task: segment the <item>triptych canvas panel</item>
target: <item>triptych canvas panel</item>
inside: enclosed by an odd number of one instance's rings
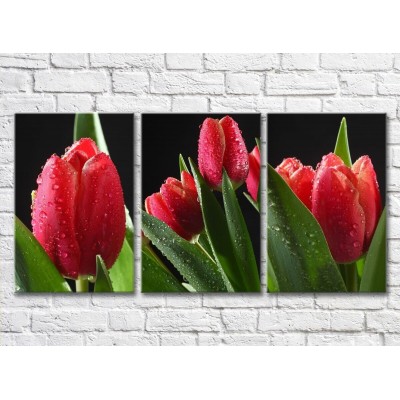
[[[141,272],[135,288],[145,293],[208,292],[262,292],[265,286],[267,292],[386,292],[386,114],[267,114],[267,132],[263,132],[260,114],[185,114],[141,114],[141,132],[134,132],[133,114],[15,114],[15,279],[17,292],[134,292],[135,270]],[[134,156],[141,153],[142,188],[134,194]],[[138,226],[133,225],[134,214],[140,214]],[[135,247],[141,253],[134,256]]]

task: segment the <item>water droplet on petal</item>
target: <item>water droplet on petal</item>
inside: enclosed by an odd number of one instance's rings
[[[59,185],[57,184],[55,184],[52,186],[53,190],[58,190],[59,189]]]

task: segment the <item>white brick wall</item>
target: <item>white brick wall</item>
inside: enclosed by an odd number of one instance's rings
[[[400,345],[400,56],[389,54],[196,54],[0,54],[0,343],[4,345],[339,345]],[[231,112],[235,111],[276,112],[386,112],[388,116],[388,189],[389,193],[388,294],[375,295],[293,294],[265,295],[265,285],[261,295],[148,295],[136,294],[75,296],[14,294],[13,281],[13,151],[13,113],[18,112],[56,112],[92,111],[113,112]]]

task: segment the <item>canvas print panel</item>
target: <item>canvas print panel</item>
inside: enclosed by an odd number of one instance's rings
[[[268,266],[267,283],[269,292],[386,292],[386,214],[385,209],[386,177],[386,114],[269,114],[268,119],[267,143],[268,153],[268,227],[267,234]]]
[[[142,292],[258,292],[260,288],[259,267],[260,241],[259,192],[260,156],[258,140],[260,136],[260,114],[143,114],[142,119],[142,199]]]
[[[15,119],[16,166],[15,183],[15,283],[17,292],[133,292],[133,227],[132,222],[133,188],[133,114],[16,114]]]

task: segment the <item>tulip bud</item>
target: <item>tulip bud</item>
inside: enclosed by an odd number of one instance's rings
[[[228,176],[236,187],[240,186],[244,182],[248,175],[249,171],[249,163],[247,150],[240,130],[238,125],[231,117],[227,116],[220,120],[209,118],[205,119],[201,127],[198,148],[198,162],[200,172],[209,186],[214,189],[220,189],[222,181],[223,169],[224,167]]]
[[[38,186],[32,205],[32,218],[33,234],[43,247],[63,276],[77,280],[78,276],[96,275],[96,255],[101,255],[107,267],[111,268],[119,254],[122,247],[125,234],[125,214],[123,192],[119,176],[115,166],[108,155],[99,151],[94,141],[85,137],[73,144],[61,158],[54,154],[47,161],[37,180]]]
[[[315,176],[315,172],[312,167],[308,166],[304,166],[298,159],[294,158],[287,158],[282,161],[282,163],[275,169],[287,183],[300,200],[311,210],[311,197],[313,182]]]
[[[381,210],[381,201],[375,172],[371,161],[367,155],[358,159],[351,169],[345,165],[341,159],[334,154],[331,153],[323,158],[317,169],[313,187],[312,200],[312,212],[319,223],[324,233],[333,257],[338,263],[347,263],[355,261],[368,249],[371,239],[376,228]]]
[[[179,235],[185,239],[190,240],[197,235],[203,230],[204,226],[201,209],[200,205],[198,201],[197,192],[193,177],[187,171],[182,171],[181,176],[181,181],[174,178],[168,178],[165,183],[161,186],[160,192],[147,197],[145,201],[146,212],[164,222]]]
[[[260,153],[258,147],[259,146],[255,146],[253,150],[249,155],[249,174],[246,180],[246,183],[248,191],[254,200],[257,201],[260,178]]]

